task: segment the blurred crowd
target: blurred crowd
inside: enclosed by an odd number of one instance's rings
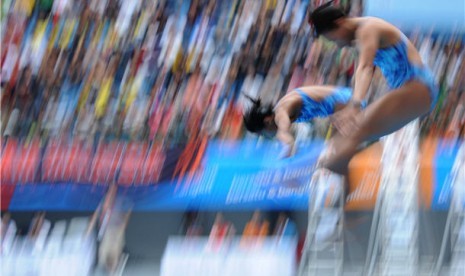
[[[147,141],[170,144],[200,137],[234,139],[243,137],[242,114],[248,103],[243,95],[260,96],[265,102],[275,102],[288,91],[299,86],[318,84],[333,84],[351,86],[357,54],[351,49],[338,49],[328,41],[313,39],[307,20],[307,10],[323,1],[305,0],[258,0],[254,1],[178,0],[6,0],[2,2],[1,97],[1,135],[23,139],[61,137],[83,140],[117,139],[127,141]],[[439,35],[419,33],[409,34],[441,84],[441,97],[435,112],[423,120],[423,132],[437,136],[448,135],[457,138],[464,135],[465,115],[464,79],[459,76],[465,76],[464,37],[458,34]],[[362,0],[338,1],[350,14],[361,15]],[[371,96],[386,92],[382,76],[377,71],[372,86]]]

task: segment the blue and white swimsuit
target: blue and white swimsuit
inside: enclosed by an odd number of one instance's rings
[[[396,89],[402,86],[410,80],[417,80],[423,83],[429,88],[429,92],[431,99],[431,104],[430,109],[434,108],[438,98],[439,90],[432,73],[426,66],[420,66],[410,63],[408,56],[408,38],[402,34],[401,39],[398,43],[386,48],[378,49],[373,64],[379,67],[385,78],[390,89]]]
[[[396,89],[402,86],[410,80],[418,80],[428,87],[431,100],[431,104],[430,109],[434,108],[438,98],[439,88],[435,81],[433,74],[426,66],[420,66],[410,63],[408,56],[407,46],[408,40],[403,34],[401,39],[398,43],[386,48],[378,49],[373,64],[380,68],[387,82],[390,89]],[[316,101],[310,97],[300,89],[294,89],[302,97],[302,107],[297,119],[293,122],[307,122],[316,117],[326,117],[333,114],[336,104],[347,104],[350,100],[352,96],[352,88],[340,87],[337,91],[320,101]],[[364,100],[362,107],[367,106]]]
[[[352,96],[352,89],[345,87],[338,87],[335,92],[320,101],[316,101],[310,97],[304,92],[300,89],[295,89],[296,92],[301,96],[302,100],[302,105],[301,110],[297,118],[294,122],[298,123],[311,121],[314,117],[327,117],[331,115],[335,112],[335,108],[337,104],[347,104],[350,100]],[[366,107],[366,102],[362,102],[362,107]]]

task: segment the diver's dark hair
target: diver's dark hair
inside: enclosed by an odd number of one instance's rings
[[[265,124],[264,119],[268,116],[273,115],[273,105],[262,105],[261,100],[259,99],[254,99],[247,95],[243,95],[247,98],[253,103],[252,107],[247,110],[243,116],[245,126],[248,131],[255,133],[259,132],[265,128]]]
[[[333,1],[332,1],[320,6],[310,13],[308,20],[308,23],[312,26],[315,36],[317,37],[323,33],[337,28],[337,25],[335,21],[346,16],[346,15],[342,9],[338,7],[333,5]]]

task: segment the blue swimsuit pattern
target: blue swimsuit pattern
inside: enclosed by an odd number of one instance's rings
[[[429,92],[431,99],[431,104],[430,109],[434,108],[438,98],[439,90],[438,86],[431,71],[425,66],[422,67],[417,65],[411,64],[408,58],[407,46],[408,40],[403,34],[400,41],[392,46],[386,48],[378,49],[373,64],[379,67],[385,78],[390,89],[395,89],[400,87],[410,80],[417,80],[423,83],[429,88]]]
[[[294,122],[298,123],[311,121],[314,117],[328,117],[334,113],[336,104],[345,104],[349,102],[352,96],[352,89],[345,87],[340,87],[332,94],[326,97],[320,101],[316,101],[310,97],[304,92],[300,89],[295,89],[296,92],[301,96],[302,100],[302,105],[301,110],[297,118]],[[363,101],[362,105],[364,108],[367,104]]]

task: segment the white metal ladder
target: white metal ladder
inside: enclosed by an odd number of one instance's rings
[[[419,222],[418,209],[418,192],[417,188],[419,164],[418,160],[419,144],[419,132],[418,119],[385,138],[382,160],[382,175],[370,235],[370,239],[364,273],[366,275],[418,275],[418,226]]]
[[[344,185],[343,178],[326,170],[320,170],[317,176],[312,177],[311,190],[311,194],[309,200],[308,223],[304,248],[298,274],[299,276],[310,275],[316,275],[320,276],[331,275],[342,275],[343,271],[344,252],[343,241],[344,199]]]

